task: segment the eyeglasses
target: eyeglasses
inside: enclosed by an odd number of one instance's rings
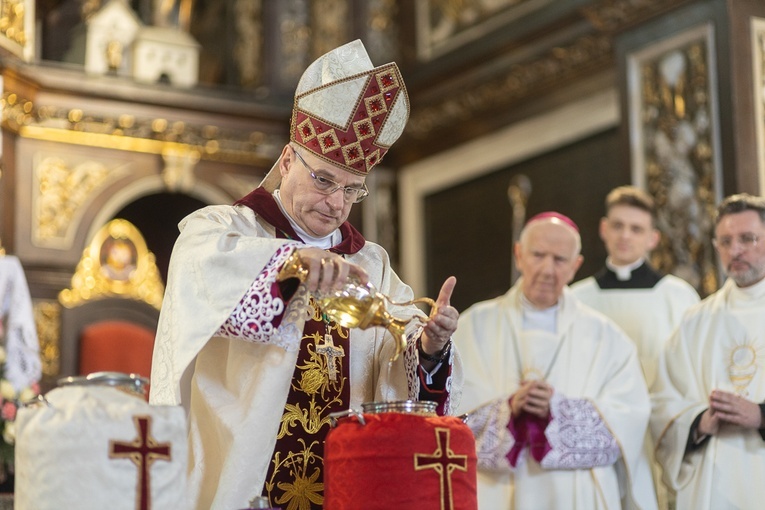
[[[316,190],[323,194],[330,195],[341,189],[343,190],[343,196],[346,201],[351,201],[354,203],[358,203],[368,196],[369,192],[364,183],[361,188],[355,187],[344,186],[333,181],[325,177],[316,174],[314,170],[307,164],[301,155],[297,151],[293,149],[295,154],[308,171],[313,180]]]
[[[715,247],[719,250],[729,251],[733,245],[735,239],[740,246],[745,249],[753,248],[757,246],[759,240],[758,236],[752,233],[743,233],[736,238],[729,236],[721,237],[713,240]]]

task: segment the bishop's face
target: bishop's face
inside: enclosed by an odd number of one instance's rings
[[[739,287],[747,287],[759,282],[765,277],[765,227],[758,213],[752,210],[748,210],[738,213],[724,215],[715,228],[715,245],[719,255],[722,266],[727,276],[734,280]]]
[[[527,226],[519,242],[515,246],[515,254],[516,264],[522,276],[522,291],[531,304],[540,309],[548,308],[556,304],[565,286],[571,282],[583,259],[579,252],[576,234],[570,227],[564,225],[558,220],[539,220]]]
[[[280,187],[280,197],[285,210],[300,227],[313,237],[326,237],[347,220],[354,202],[340,189],[328,194],[320,192],[316,185],[316,179],[325,179],[349,188],[362,188],[364,183],[364,178],[353,174],[337,166],[328,163],[313,155],[307,150],[302,150],[300,156],[305,160],[305,164],[295,154],[295,149],[289,145],[284,148],[280,164],[282,179]]]
[[[625,266],[631,264],[641,258],[645,258],[657,245],[659,238],[659,234],[653,226],[651,214],[643,209],[628,205],[615,205],[609,209],[606,217],[601,220],[599,231],[600,236],[604,243],[611,262],[618,266]]]

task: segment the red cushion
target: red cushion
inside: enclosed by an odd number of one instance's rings
[[[104,371],[113,371],[125,373],[136,373],[148,378],[150,374],[155,332],[145,327],[124,321],[102,321],[88,326],[82,330],[80,342],[80,354],[79,373],[85,375],[93,372]]]

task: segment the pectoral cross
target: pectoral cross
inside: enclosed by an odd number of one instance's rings
[[[171,443],[158,443],[150,434],[151,416],[134,416],[133,420],[138,431],[138,437],[131,442],[125,442],[110,440],[109,449],[109,457],[113,459],[126,458],[132,461],[138,468],[139,473],[137,487],[138,500],[136,504],[136,510],[150,510],[150,467],[155,460],[171,461]]]
[[[337,373],[336,360],[345,356],[343,346],[334,346],[333,337],[329,332],[324,335],[324,343],[317,345],[316,350],[317,354],[323,355],[325,357],[330,381],[335,382],[337,379]]]
[[[453,492],[451,476],[454,470],[464,471],[468,471],[468,464],[467,455],[457,455],[451,450],[449,445],[450,439],[450,430],[445,428],[435,428],[437,445],[436,450],[431,454],[415,453],[415,471],[430,469],[434,469],[439,476],[441,500],[441,510],[454,510]]]

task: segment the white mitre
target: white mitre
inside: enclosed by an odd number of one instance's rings
[[[361,41],[355,40],[324,54],[311,64],[302,75],[296,89],[291,123],[290,140],[327,162],[357,175],[366,176],[382,159],[387,151],[403,132],[409,115],[409,101],[404,82],[397,65],[393,62],[374,67]],[[268,192],[276,189],[281,179],[278,160],[261,184]]]

